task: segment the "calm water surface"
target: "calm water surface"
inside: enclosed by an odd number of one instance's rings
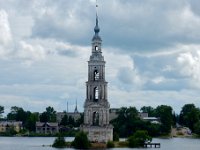
[[[55,138],[53,137],[0,137],[0,150],[56,150],[56,148],[51,148],[53,147],[47,146],[52,144]],[[154,139],[153,142],[157,142],[161,143],[161,148],[156,148],[156,150],[200,150],[200,139],[179,138],[174,138],[172,139]],[[74,139],[72,138],[66,138],[67,141],[71,141]],[[112,150],[119,150],[123,148],[113,148],[115,149],[109,149]],[[129,148],[124,148],[122,149],[125,150],[132,150]],[[155,148],[147,148],[150,150],[155,150]],[[133,149],[136,150],[145,150],[141,148],[139,149]],[[74,149],[66,148],[64,149],[72,150]]]

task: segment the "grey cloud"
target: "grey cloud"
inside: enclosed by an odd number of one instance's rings
[[[188,8],[191,13],[197,11],[197,0],[193,1],[193,0],[187,2],[184,0],[176,1],[172,0],[164,1],[157,1],[151,0],[147,1],[135,0],[137,1],[111,0],[103,0],[99,2],[99,22],[101,30],[100,35],[102,36],[105,46],[112,47],[117,47],[123,49],[123,51],[132,53],[134,51],[160,51],[160,48],[172,47],[178,43],[198,43],[200,39],[199,23],[195,22],[195,18],[187,17],[184,11]],[[38,1],[27,1],[23,0],[15,1],[9,1],[5,3],[1,0],[0,5],[6,9],[12,8],[14,12],[18,12],[18,15],[32,16],[34,24],[32,28],[32,36],[29,38],[52,38],[75,44],[84,45],[89,45],[95,22],[95,4],[89,1],[85,1],[79,0],[75,1],[71,0],[65,1],[67,0],[56,1],[52,0]],[[191,27],[190,23],[193,24],[197,24]],[[197,20],[200,17],[195,16]]]
[[[200,1],[198,0],[189,0],[189,2],[188,2],[190,6],[192,11],[197,15],[200,16],[200,11],[199,7],[200,5]]]
[[[151,51],[160,50],[160,48],[171,47],[179,43],[197,43],[200,39],[200,33],[197,27],[190,28],[189,23],[192,21],[187,18],[181,18],[189,4],[184,1],[175,2],[170,0],[171,1],[124,1],[120,0],[116,1],[110,0],[112,1],[104,1],[100,2],[99,13],[99,20],[101,31],[100,33],[106,46],[119,47],[125,51]],[[65,2],[64,1],[56,2],[51,1],[46,4],[48,8],[46,13],[36,19],[33,29],[33,37],[38,37],[47,38],[49,37],[80,44],[88,45],[89,40],[92,36],[91,31],[93,30],[95,13],[92,3],[77,1],[76,3],[71,1]],[[70,24],[70,16],[73,15],[74,23]],[[48,14],[48,9],[54,13],[49,15]],[[181,28],[183,24],[185,28]]]
[[[123,48],[126,51],[152,51],[159,50],[159,48],[169,47],[173,46],[178,43],[186,42],[191,43],[199,41],[199,32],[197,27],[193,27],[193,33],[187,26],[190,22],[187,18],[182,19],[184,20],[179,20],[187,4],[185,1],[177,1],[179,2],[171,1],[125,1],[127,2],[121,1],[114,2],[112,1],[106,1],[106,8],[102,8],[103,12],[102,21],[102,33],[105,38],[105,44]],[[185,29],[180,29],[183,24],[186,25]]]
[[[132,74],[131,70],[127,68],[121,68],[118,73],[118,79],[125,84],[132,84],[133,82],[133,78],[134,74]]]
[[[151,81],[150,81],[145,84],[144,83],[143,90],[161,91],[179,91],[183,90],[188,89],[189,85],[189,81],[187,80],[182,79],[178,80],[174,80],[166,79],[165,80],[160,82],[161,83],[155,83]]]
[[[66,56],[74,57],[78,55],[72,50],[60,49],[59,51],[58,49],[58,54]]]

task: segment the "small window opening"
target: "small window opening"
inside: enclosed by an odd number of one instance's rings
[[[95,51],[98,51],[99,50],[98,46],[95,46]]]

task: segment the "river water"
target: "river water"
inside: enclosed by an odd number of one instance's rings
[[[0,150],[56,150],[56,148],[53,148],[48,145],[51,145],[52,144],[55,138],[53,137],[0,137]],[[147,148],[150,150],[194,150],[200,150],[200,139],[182,138],[174,138],[170,139],[153,139],[153,142],[156,142],[161,143],[161,148]],[[127,148],[114,148],[109,150],[121,150],[119,149],[126,150],[133,150],[133,149]],[[71,141],[74,139],[72,138],[66,138],[66,141]],[[134,149],[135,150],[146,150],[146,148],[141,148],[139,149]],[[72,150],[74,150],[70,148],[66,148],[64,149]]]

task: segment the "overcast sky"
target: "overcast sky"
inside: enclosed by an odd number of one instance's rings
[[[178,113],[183,105],[189,103],[193,103],[200,108],[200,15],[200,0],[99,0],[99,4],[98,13],[99,17],[100,35],[103,41],[103,47],[102,51],[106,61],[106,79],[108,82],[108,95],[111,108],[118,108],[124,106],[134,106],[139,109],[143,106],[151,106],[155,107],[162,104],[172,106],[174,110]],[[94,34],[95,18],[95,0],[0,0],[0,105],[4,106],[7,113],[12,105],[22,107],[26,110],[43,112],[47,106],[52,106],[58,111],[62,111],[67,109],[67,101],[69,105],[69,111],[74,111],[76,99],[78,103],[78,110],[83,112],[83,105],[86,95],[85,83],[87,80],[87,62],[91,53],[91,39]]]

